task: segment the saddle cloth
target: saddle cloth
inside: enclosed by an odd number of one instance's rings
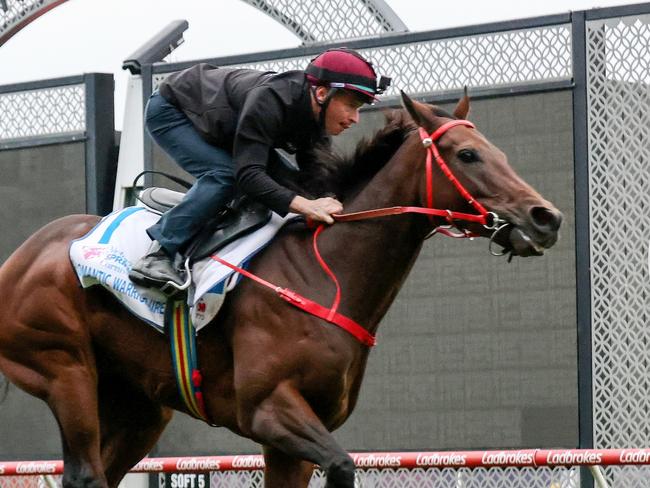
[[[82,287],[100,285],[107,289],[134,314],[164,334],[164,320],[167,298],[161,291],[135,285],[128,277],[132,264],[145,254],[152,242],[145,230],[158,221],[160,215],[143,207],[129,207],[104,217],[88,234],[72,242],[69,253],[72,264]],[[240,278],[240,274],[208,257],[194,263],[192,270],[192,283],[187,296],[194,328],[198,331],[215,317],[223,302],[226,292],[232,290]],[[289,214],[283,218],[274,213],[265,226],[218,250],[217,255],[228,262],[245,268],[253,256],[267,245],[286,222],[296,218],[296,214]]]

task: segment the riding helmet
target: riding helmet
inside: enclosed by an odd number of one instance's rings
[[[362,95],[362,99],[367,103],[371,103],[376,99],[376,95],[383,93],[390,83],[390,78],[382,76],[378,85],[377,75],[371,62],[354,50],[345,48],[334,48],[326,51],[313,58],[305,70],[308,80],[314,85],[325,85],[337,89],[345,89],[354,91]]]

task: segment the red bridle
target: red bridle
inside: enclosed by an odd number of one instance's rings
[[[431,217],[437,216],[445,218],[451,225],[453,221],[460,220],[479,223],[489,229],[496,229],[501,219],[493,212],[489,212],[477,201],[469,193],[451,171],[441,155],[435,143],[448,131],[453,127],[460,126],[475,128],[474,124],[466,120],[453,120],[444,124],[429,135],[423,127],[418,129],[423,145],[427,149],[425,169],[426,185],[426,207],[402,206],[393,207],[343,214],[336,214],[332,216],[336,221],[345,222],[406,213],[415,213],[427,215]],[[443,173],[456,188],[466,201],[477,211],[479,215],[433,208],[433,159],[438,165]],[[473,237],[478,235],[465,231],[461,234],[455,234],[439,226],[431,234],[439,232],[451,237]]]
[[[431,134],[420,128],[419,132],[423,145],[427,150],[425,171],[426,177],[427,208],[422,207],[400,206],[343,214],[332,215],[337,222],[346,222],[407,213],[415,213],[445,218],[450,224],[456,220],[461,220],[480,223],[488,229],[496,229],[501,221],[495,213],[489,212],[477,201],[469,193],[453,174],[440,154],[435,142],[450,129],[457,126],[475,128],[474,124],[466,120],[453,120],[444,124]],[[269,288],[273,289],[278,295],[293,305],[307,312],[342,328],[352,335],[360,342],[368,347],[376,345],[376,338],[358,323],[342,315],[337,312],[341,296],[340,286],[336,277],[320,254],[317,243],[318,237],[325,228],[322,224],[314,231],[313,248],[320,265],[336,286],[336,293],[332,305],[329,309],[302,296],[288,289],[277,286],[264,280],[241,268],[225,261],[213,254],[212,259],[217,261]],[[433,208],[433,163],[434,159],[445,175],[472,207],[477,211],[478,215]],[[475,235],[464,230],[462,234],[455,234],[439,226],[430,235],[437,232],[453,237],[471,237]]]
[[[453,174],[440,154],[438,149],[435,143],[450,129],[457,126],[463,126],[475,129],[474,124],[466,120],[454,120],[444,124],[431,134],[427,134],[426,130],[421,127],[418,130],[424,146],[427,150],[426,163],[427,204],[428,208],[433,208],[433,182],[432,159],[436,159],[435,160],[445,175],[457,189],[459,192],[475,209],[480,214],[477,219],[470,219],[482,224],[486,224],[486,218],[488,213],[482,205],[474,199]]]

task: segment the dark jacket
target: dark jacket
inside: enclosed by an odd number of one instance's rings
[[[171,75],[159,86],[161,95],[184,112],[204,139],[210,143],[233,153],[237,183],[240,190],[266,205],[282,216],[288,212],[289,204],[296,194],[273,180],[267,171],[272,149],[280,148],[292,153],[303,153],[308,151],[317,143],[325,139],[312,110],[309,86],[303,71],[291,71],[279,74],[246,69],[219,68],[206,64],[200,64]]]

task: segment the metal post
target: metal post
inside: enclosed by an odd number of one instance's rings
[[[131,75],[128,81],[125,107],[117,170],[113,203],[113,210],[121,209],[128,205],[132,205],[136,202],[126,196],[132,196],[132,187],[135,177],[144,170],[143,155],[144,134],[143,129],[142,75]]]
[[[113,74],[91,73],[84,75],[85,91],[86,125],[85,167],[86,175],[86,212],[92,214],[105,215],[111,211],[114,189],[116,170],[115,130],[114,125],[114,83]]]
[[[589,466],[589,469],[598,487],[599,488],[610,488],[599,466]]]
[[[57,484],[54,478],[50,475],[45,475],[41,477],[41,478],[47,488],[57,488]]]
[[[173,21],[123,61],[123,69],[128,69],[134,77],[138,77],[139,82],[141,78],[142,101],[141,107],[135,108],[143,113],[153,89],[153,64],[161,61],[183,42],[183,33],[190,27],[186,20]],[[142,138],[142,161],[137,161],[130,162],[124,159],[133,155],[128,153],[122,159],[121,176],[130,175],[134,165],[142,163],[142,169],[147,170],[153,169],[153,143],[143,124],[141,128],[129,127],[130,130],[143,130],[141,134],[137,136],[129,135],[129,151],[133,152],[134,146],[139,154],[140,150],[139,143]],[[153,177],[149,174],[144,179],[145,186],[151,186]],[[118,192],[115,196],[116,207],[120,207],[124,202],[120,201]],[[128,106],[131,116],[135,115],[133,106]],[[130,82],[130,87],[134,86],[134,78]],[[120,184],[126,183],[121,179]],[[139,118],[140,113],[134,118]],[[129,164],[130,168],[124,166]]]
[[[578,368],[579,441],[579,448],[593,448],[593,409],[591,303],[589,207],[588,125],[587,92],[586,26],[584,12],[572,12],[573,81],[574,79],[573,100],[574,171],[576,227],[576,281]],[[587,473],[587,469],[581,468],[581,488],[593,488],[593,479]]]
[[[150,63],[142,66],[142,70],[141,74],[142,78],[142,110],[144,110],[149,99],[153,91],[153,67]],[[153,141],[148,133],[144,124],[143,125],[142,130],[144,131],[143,140],[143,152],[144,170],[153,170]],[[153,183],[153,177],[150,173],[144,176],[144,182],[145,186],[151,186]]]

